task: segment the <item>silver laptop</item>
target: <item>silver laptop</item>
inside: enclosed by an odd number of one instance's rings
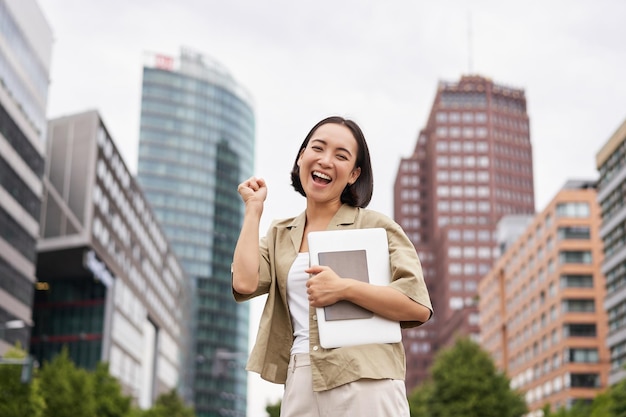
[[[310,232],[308,238],[310,265],[329,265],[339,276],[357,279],[375,285],[388,285],[391,278],[386,230],[382,228],[369,228],[367,229],[356,229]],[[333,348],[374,343],[395,343],[401,341],[401,331],[399,322],[386,319],[347,301],[342,301],[316,310],[320,339],[320,343],[323,348]]]

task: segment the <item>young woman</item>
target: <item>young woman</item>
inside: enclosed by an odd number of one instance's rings
[[[386,216],[365,208],[372,198],[373,180],[369,151],[361,129],[355,122],[334,116],[320,121],[311,130],[300,147],[291,172],[292,186],[306,198],[306,210],[296,217],[274,221],[265,237],[259,240],[259,226],[267,191],[265,180],[253,177],[240,184],[238,190],[245,205],[245,214],[232,265],[233,291],[236,301],[244,301],[262,294],[268,295],[261,320],[255,346],[249,359],[247,369],[259,373],[265,380],[286,385],[280,412],[282,417],[410,416],[404,383],[405,371],[405,356],[402,343],[364,345],[326,349],[320,347],[315,308],[347,300],[388,319],[399,321],[402,327],[413,327],[425,323],[432,315],[432,308],[415,248],[398,224]],[[322,266],[309,267],[307,235],[313,231],[366,228],[384,227],[387,232],[392,279],[388,286],[378,286],[352,279],[339,277],[332,269]]]

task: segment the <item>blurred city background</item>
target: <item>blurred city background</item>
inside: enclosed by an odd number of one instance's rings
[[[41,388],[43,401],[26,415],[44,415],[56,402],[46,394],[46,382],[58,379],[57,368],[96,375],[95,387],[118,386],[124,411],[154,417],[168,405],[200,417],[227,416],[265,417],[280,400],[283,389],[244,371],[247,355],[254,341],[264,298],[237,305],[231,295],[230,264],[243,213],[236,185],[253,174],[266,178],[269,192],[260,233],[275,219],[299,214],[305,200],[290,187],[289,171],[305,133],[320,119],[335,113],[353,119],[362,126],[370,148],[375,176],[374,197],[369,207],[396,219],[416,246],[436,313],[423,327],[404,331],[408,394],[427,405],[436,395],[426,389],[439,355],[466,339],[480,348],[523,400],[525,416],[536,417],[586,404],[624,384],[626,356],[626,84],[623,80],[626,3],[616,0],[506,3],[491,0],[426,2],[289,1],[150,1],[0,0],[0,374],[16,379],[13,388],[0,387],[0,415],[11,407],[8,392],[32,394]]]

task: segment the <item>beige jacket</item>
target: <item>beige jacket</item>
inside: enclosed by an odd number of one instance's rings
[[[287,302],[287,275],[301,245],[305,223],[305,214],[301,213],[298,217],[273,222],[267,234],[260,242],[260,282],[256,293],[244,295],[234,292],[236,301],[244,301],[263,294],[268,294],[255,344],[246,369],[260,374],[263,379],[276,383],[285,384],[290,353],[293,340],[293,330]],[[405,355],[402,343],[388,344],[372,344],[332,349],[325,349],[320,346],[315,307],[309,310],[310,352],[314,391],[324,391],[362,378],[379,379],[405,379]],[[421,265],[414,247],[399,225],[387,216],[374,211],[352,207],[344,204],[330,222],[328,230],[382,227],[386,229],[388,239],[392,281],[390,285],[432,311],[432,307],[427,289],[424,282]],[[422,322],[400,322],[403,328],[419,326]]]

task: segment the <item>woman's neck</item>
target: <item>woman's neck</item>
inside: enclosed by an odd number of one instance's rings
[[[331,220],[335,215],[341,206],[343,204],[339,201],[331,203],[319,204],[309,202],[307,203],[306,212],[306,222],[308,231],[319,230],[326,230]]]

